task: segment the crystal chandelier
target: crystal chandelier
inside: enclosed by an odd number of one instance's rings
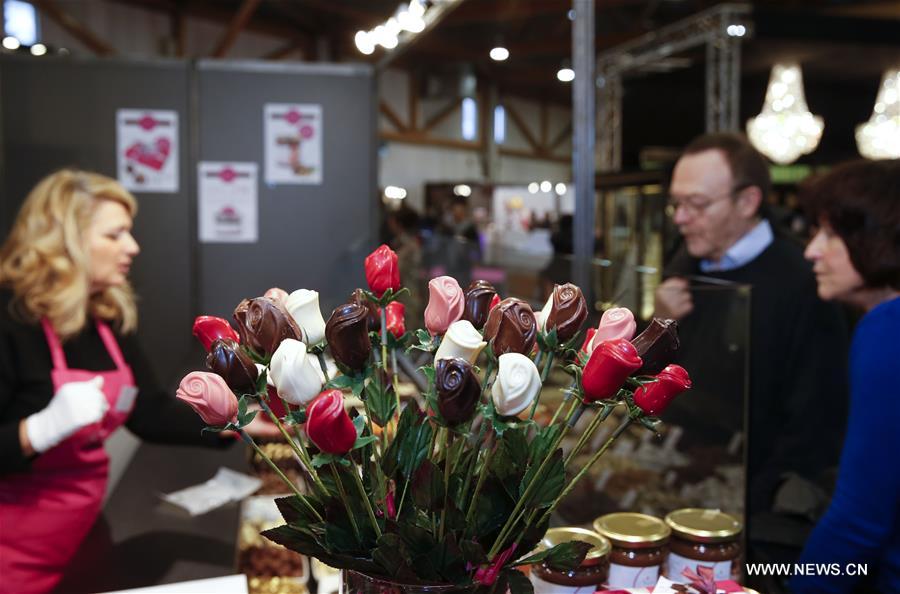
[[[793,162],[802,155],[812,152],[817,146],[820,140],[824,126],[822,118],[811,114],[808,109],[804,94],[801,69],[798,64],[776,64],[771,73],[762,112],[747,122],[748,136],[753,145],[764,154],[777,163],[786,164]]]
[[[860,154],[869,159],[889,159],[900,158],[900,69],[893,69],[887,71],[883,76],[872,115],[866,123],[857,126],[855,135]]]

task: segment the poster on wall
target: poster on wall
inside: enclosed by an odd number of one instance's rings
[[[198,167],[198,234],[200,242],[209,243],[255,243],[258,239],[257,163],[248,162],[244,163],[230,162],[199,162]]]
[[[118,179],[130,191],[145,192],[176,193],[179,189],[178,116],[176,111],[164,110],[120,109],[117,113],[117,145]]]
[[[322,106],[315,104],[266,104],[264,108],[265,180],[266,184],[322,184]]]

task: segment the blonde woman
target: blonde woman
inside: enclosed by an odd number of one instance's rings
[[[158,388],[134,335],[137,324],[136,306],[126,275],[140,248],[132,235],[132,221],[138,208],[134,197],[117,182],[99,174],[63,169],[43,179],[27,198],[0,252],[0,577],[0,592],[23,594],[51,591],[100,511],[107,480],[108,459],[102,442],[123,423],[135,434],[150,441],[201,445],[201,421],[191,410]],[[230,442],[215,436],[204,438],[209,446]]]

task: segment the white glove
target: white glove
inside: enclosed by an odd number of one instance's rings
[[[103,378],[98,376],[88,381],[67,383],[60,387],[46,408],[26,418],[26,432],[32,448],[39,453],[45,452],[84,427],[101,420],[108,408],[108,402],[102,390]]]

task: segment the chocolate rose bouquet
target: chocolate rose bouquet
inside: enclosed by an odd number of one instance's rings
[[[517,568],[542,561],[561,569],[577,567],[591,545],[572,541],[533,553],[558,504],[618,437],[632,424],[655,431],[667,403],[692,385],[685,369],[669,363],[679,343],[674,321],[656,319],[636,338],[634,316],[625,308],[610,309],[583,337],[587,308],[581,289],[571,284],[556,286],[543,309],[536,313],[525,300],[501,297],[490,283],[477,280],[464,290],[451,276],[431,279],[423,330],[406,332],[396,253],[382,245],[365,260],[368,290],[358,289],[324,321],[315,291],[302,289],[289,294],[272,288],[265,296],[240,302],[234,313],[237,333],[225,319],[198,317],[193,331],[208,350],[207,370],[188,374],[177,395],[194,407],[213,431],[234,430],[262,454],[243,429],[253,418],[253,403],[277,426],[302,465],[305,487],[292,483],[272,464],[293,494],[276,500],[286,524],[262,533],[269,539],[338,568],[404,584],[453,586],[470,591],[531,592],[530,583]],[[420,372],[428,380],[421,398],[399,401],[396,353],[413,350],[430,353]],[[537,423],[535,414],[547,376],[556,364],[572,377],[548,423]],[[625,409],[624,420],[580,468],[572,463],[615,408]],[[565,453],[559,446],[584,414],[591,416],[573,449]],[[345,400],[354,395],[362,405],[350,408]]]

